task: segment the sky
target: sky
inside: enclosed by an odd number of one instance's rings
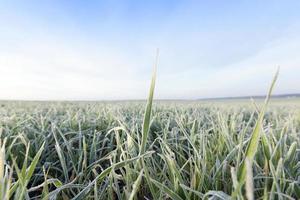
[[[280,74],[273,94],[300,93],[300,1],[259,0],[247,1],[219,1],[149,0],[141,1],[127,0],[87,1],[71,0],[0,0],[0,99],[13,100],[98,100],[143,99],[147,97],[156,51],[159,47],[159,58],[155,99],[190,99],[253,95],[265,95],[276,70],[280,65]]]

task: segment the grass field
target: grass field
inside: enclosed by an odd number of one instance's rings
[[[300,199],[300,193],[300,99],[273,99],[268,106],[261,100],[255,103],[249,100],[211,101],[159,101],[152,103],[152,89],[147,103],[141,101],[119,102],[1,102],[0,115],[0,134],[1,138],[0,153],[0,199],[153,199],[173,199],[177,200],[192,199]]]
[[[144,151],[141,155],[142,130],[145,102],[108,102],[104,103],[84,102],[3,102],[0,111],[1,135],[2,141],[0,175],[2,200],[6,195],[19,199],[29,198],[60,199],[165,199],[169,197],[173,199],[201,199],[206,198],[227,199],[231,196],[237,199],[250,198],[253,194],[255,199],[300,199],[300,154],[299,150],[300,122],[300,100],[294,99],[284,101],[275,99],[269,106],[264,118],[257,150],[252,163],[245,160],[250,138],[253,132],[258,116],[256,108],[250,101],[206,102],[199,101],[189,102],[157,102],[153,104],[151,125]],[[241,177],[243,163],[247,163],[244,181]]]

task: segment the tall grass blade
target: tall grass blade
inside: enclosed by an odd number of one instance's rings
[[[154,66],[154,68],[151,81],[150,89],[148,99],[144,116],[142,131],[142,138],[140,150],[140,154],[142,154],[145,152],[147,141],[150,126],[151,118],[152,105],[153,99],[155,86],[156,78],[156,74],[158,62],[159,51],[157,50],[156,60]]]
[[[273,79],[264,104],[261,111],[260,112],[254,129],[252,134],[248,145],[246,151],[245,155],[249,160],[252,164],[255,155],[257,151],[259,143],[260,137],[260,132],[262,128],[263,124],[263,118],[268,104],[276,81],[278,77],[279,71],[279,69],[278,69]],[[246,171],[245,160],[244,160],[241,165],[238,176],[239,183],[240,182],[242,185],[245,181],[246,175]]]

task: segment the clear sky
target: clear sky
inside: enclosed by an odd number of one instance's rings
[[[144,99],[147,95],[156,48],[160,49],[156,94],[156,98],[171,98],[190,99],[212,97],[253,95],[265,94],[277,66],[281,67],[280,75],[275,92],[276,94],[300,92],[300,0],[229,1],[140,0],[141,1],[113,0],[101,1],[57,0],[0,0],[0,99],[77,100],[128,99]]]

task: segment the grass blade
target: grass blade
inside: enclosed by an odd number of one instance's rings
[[[279,69],[278,69],[272,81],[269,91],[262,109],[259,114],[254,130],[252,134],[248,145],[246,151],[245,155],[247,159],[249,159],[250,162],[253,162],[254,157],[257,151],[260,138],[260,132],[262,128],[263,122],[263,118],[268,104],[276,81],[278,77]],[[246,169],[245,160],[244,160],[241,165],[240,170],[238,174],[238,179],[241,184],[242,184],[245,182],[246,174]]]
[[[140,154],[142,154],[144,153],[146,149],[146,145],[149,131],[151,118],[152,105],[154,93],[156,78],[156,74],[158,61],[158,57],[159,53],[157,49],[157,51],[156,60],[154,66],[154,70],[152,76],[150,88],[148,99],[145,112],[143,123],[142,134],[142,141],[140,149]]]

